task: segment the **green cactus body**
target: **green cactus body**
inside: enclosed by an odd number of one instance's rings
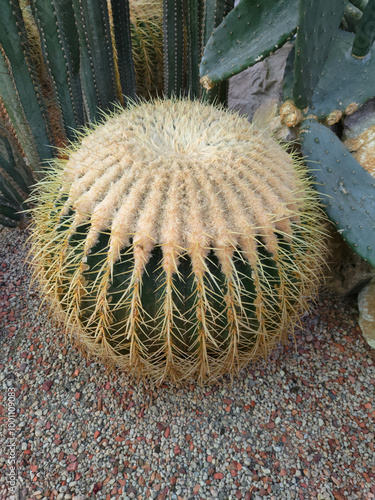
[[[301,125],[301,139],[302,153],[308,157],[306,161],[317,181],[326,211],[331,219],[336,225],[343,238],[348,242],[355,252],[375,267],[375,180],[355,159],[334,133],[313,119],[306,119]]]
[[[123,94],[135,101],[136,81],[132,49],[131,28],[129,2],[120,0],[107,0],[114,56],[114,61],[117,89],[119,96],[119,102],[123,105]]]
[[[294,69],[295,74],[294,91],[294,100],[297,106],[302,109],[310,105],[314,90],[319,80],[324,65],[328,57],[330,47],[337,31],[344,13],[345,3],[341,0],[331,0],[329,3],[324,0],[300,0],[299,25],[296,43],[296,53]]]
[[[359,59],[350,55],[353,42],[355,37],[353,33],[338,30],[331,44],[327,59],[321,71],[321,75],[309,102],[308,114],[312,114],[322,120],[327,119],[332,112],[350,114],[367,101],[372,98],[374,93],[372,83],[375,77],[375,65],[374,61],[375,47],[371,48],[370,53],[365,59]],[[295,74],[290,60],[286,67],[284,94],[284,99],[293,99],[293,89]],[[336,75],[345,75],[342,80]]]
[[[262,60],[286,43],[295,33],[298,22],[298,0],[264,0],[260,2],[254,2],[250,0],[242,0],[225,18],[221,24],[216,28],[207,43],[200,66],[201,83],[208,90],[218,83],[235,75]]]
[[[46,125],[46,115],[44,107],[41,101],[40,88],[37,79],[37,73],[34,67],[28,42],[27,33],[18,0],[13,0],[9,2],[4,2],[0,19],[0,96],[17,134],[20,143],[32,166],[35,171],[40,168],[40,160],[45,160],[51,158],[51,149],[47,146],[50,142],[49,132]]]
[[[66,138],[74,140],[73,130],[84,124],[84,118],[82,99],[82,91],[79,72],[80,62],[78,35],[75,24],[73,6],[68,2],[58,3],[46,1],[32,0],[33,13],[37,21],[40,33],[40,40],[46,65],[48,69],[63,121]]]
[[[2,108],[0,103],[0,224],[11,227],[15,227],[22,218],[22,215],[18,213],[22,206],[23,202],[27,197],[29,183],[34,180],[30,171],[27,171],[25,162],[20,152],[18,145],[14,140],[14,136],[9,132],[4,114],[4,108]],[[14,164],[18,166],[18,170],[14,169]]]
[[[359,58],[364,58],[369,52],[373,44],[375,37],[375,0],[369,0],[366,6],[363,11],[363,14],[356,28],[356,35],[353,44],[352,55]]]
[[[118,365],[134,375],[149,377],[154,380],[196,378],[201,382],[215,379],[225,372],[233,374],[252,359],[266,355],[279,341],[284,340],[317,288],[324,254],[324,228],[316,195],[309,183],[301,163],[290,155],[264,131],[259,131],[238,115],[195,101],[173,99],[140,104],[114,114],[83,137],[82,143],[70,149],[67,162],[53,163],[50,174],[36,187],[31,255],[36,277],[41,280],[42,289],[52,300],[53,311],[59,309],[72,335],[87,353],[100,356],[109,364]]]
[[[137,94],[146,97],[155,96],[163,91],[163,76],[164,72],[163,65],[163,9],[162,0],[130,0],[129,4],[130,10],[130,21],[134,63],[135,67]]]

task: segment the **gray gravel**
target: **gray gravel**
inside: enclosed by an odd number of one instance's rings
[[[233,383],[224,378],[217,384],[201,388],[192,383],[179,387],[165,384],[159,388],[151,388],[131,380],[123,373],[107,373],[100,363],[86,360],[70,344],[65,344],[63,329],[52,324],[47,317],[46,307],[33,289],[29,290],[29,274],[24,265],[26,232],[4,229],[0,232],[0,418],[2,423],[0,441],[0,498],[5,499],[118,499],[261,499],[375,499],[374,401],[375,371],[373,353],[362,338],[357,323],[358,314],[354,300],[341,299],[324,291],[315,308],[303,318],[302,327],[287,346],[280,346],[267,361],[248,366]],[[13,497],[12,478],[16,482]]]

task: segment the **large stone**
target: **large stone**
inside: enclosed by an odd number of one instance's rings
[[[286,59],[293,44],[287,43],[273,54],[269,57],[235,76],[230,79],[229,84],[228,106],[251,119],[258,108],[267,100],[271,98],[275,98],[279,99],[282,91],[284,72]]]
[[[353,251],[340,235],[332,229],[329,235],[329,255],[327,259],[328,265],[326,275],[326,286],[338,294],[342,296],[356,295],[372,278],[375,278],[375,269],[357,255]]]
[[[363,167],[366,170],[375,178],[375,124],[365,130],[355,138],[345,141],[345,145],[356,159]]]
[[[256,113],[262,107],[261,115],[265,111],[268,116],[268,127],[276,139],[287,141],[294,141],[297,137],[296,129],[287,127],[281,120],[278,109],[282,102],[282,90],[285,66],[287,57],[292,47],[292,43],[287,43],[269,57],[237,75],[233,76],[229,81],[228,107],[237,111],[244,115],[251,121],[257,122]],[[274,115],[272,118],[269,112],[274,105]]]
[[[375,349],[375,278],[373,278],[371,282],[366,286],[363,289],[358,296],[359,318],[359,324],[365,339],[370,346]]]
[[[372,100],[363,105],[359,110],[352,115],[346,117],[344,121],[343,139],[346,146],[352,154],[357,160],[371,175],[375,177],[375,99]]]
[[[344,127],[342,135],[342,140],[347,141],[345,140],[353,139],[357,137],[367,129],[375,125],[375,99],[372,99],[363,105],[354,113],[345,117],[344,122]]]

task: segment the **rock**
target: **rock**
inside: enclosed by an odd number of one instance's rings
[[[229,108],[239,111],[242,114],[246,114],[251,119],[258,108],[264,101],[270,98],[279,98],[281,93],[286,59],[293,44],[287,43],[268,58],[258,63],[230,79],[229,87],[228,104]]]
[[[371,175],[375,177],[375,99],[372,99],[359,108],[360,109],[351,115],[346,117],[344,121],[344,127],[342,135],[342,139],[349,150],[356,159]]]
[[[73,462],[69,464],[66,469],[68,471],[76,471],[78,467],[78,463],[77,462]]]
[[[369,284],[365,286],[358,296],[359,318],[359,324],[363,335],[365,339],[370,346],[375,349],[375,278],[373,278]]]
[[[360,135],[365,130],[375,125],[375,99],[372,99],[359,108],[359,110],[349,116],[346,116],[344,120],[344,127],[342,136],[342,140],[346,140],[353,139]]]
[[[328,267],[326,273],[326,287],[332,290],[340,296],[347,296],[356,294],[375,277],[375,269],[353,252],[349,246],[336,231],[331,230],[329,236],[329,250],[330,254],[327,259]]]
[[[267,116],[271,108],[274,107],[274,115],[268,117],[268,128],[275,138],[284,141],[292,141],[296,140],[298,135],[295,128],[290,128],[281,122],[281,118],[279,114],[279,108],[282,102],[282,90],[285,64],[292,45],[287,43],[271,56],[233,77],[229,81],[228,107],[239,112],[243,115],[247,116],[250,121],[257,122],[259,117],[256,112],[261,110],[261,116],[265,111]]]
[[[344,143],[354,157],[363,167],[366,170],[375,178],[375,124],[365,130],[354,138],[346,140]]]
[[[53,381],[45,381],[42,386],[42,389],[46,391],[47,392],[48,392],[53,384]]]

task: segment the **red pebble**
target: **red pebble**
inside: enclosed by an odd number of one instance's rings
[[[46,391],[49,391],[52,385],[53,385],[53,381],[45,381],[42,386],[42,389]]]
[[[71,463],[67,466],[66,470],[69,471],[76,471],[78,467],[78,463],[76,461]]]

